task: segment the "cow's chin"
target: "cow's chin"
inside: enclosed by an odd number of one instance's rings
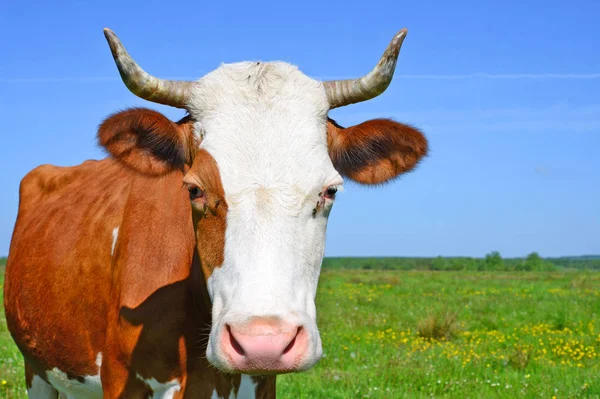
[[[322,356],[322,344],[316,323],[300,325],[288,324],[271,319],[265,320],[258,319],[240,326],[236,327],[224,322],[214,324],[209,337],[206,354],[207,360],[219,370],[229,373],[241,373],[251,375],[266,375],[281,374],[304,371],[314,366]]]

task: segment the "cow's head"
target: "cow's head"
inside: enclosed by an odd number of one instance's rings
[[[186,109],[189,115],[177,124],[156,112],[138,108],[109,117],[100,128],[99,139],[111,154],[142,173],[159,174],[178,168],[188,170],[183,180],[189,191],[197,237],[197,248],[212,304],[212,326],[207,351],[208,360],[221,370],[250,373],[279,373],[310,368],[322,356],[321,342],[316,323],[315,295],[324,251],[326,224],[337,193],[343,187],[343,177],[368,185],[384,183],[412,169],[427,152],[427,141],[416,128],[383,119],[372,120],[344,129],[328,117],[328,111],[333,108],[370,99],[382,93],[390,84],[406,29],[395,36],[374,70],[358,80],[320,82],[309,78],[292,65],[280,62],[248,62],[224,65],[195,82],[167,81],[148,75],[132,59],[112,31],[104,30],[124,83],[133,93],[147,100]]]

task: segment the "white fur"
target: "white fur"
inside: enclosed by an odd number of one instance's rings
[[[101,399],[103,395],[101,383],[99,375],[84,377],[84,382],[80,382],[75,379],[69,379],[66,374],[57,368],[51,370],[46,372],[48,380],[61,394],[61,395],[67,399],[87,398],[92,399]]]
[[[286,322],[302,325],[309,334],[310,344],[301,368],[311,367],[321,355],[321,342],[316,324],[314,299],[324,251],[325,233],[329,209],[325,209],[313,217],[313,210],[324,187],[343,184],[343,180],[333,166],[327,150],[326,119],[329,106],[322,84],[306,76],[293,66],[282,62],[267,63],[246,62],[221,66],[198,81],[188,107],[196,122],[195,131],[202,139],[201,146],[215,158],[219,168],[228,206],[227,225],[223,265],[215,270],[207,282],[213,305],[213,322],[207,353],[208,359],[217,366],[227,369],[228,363],[221,351],[218,339],[225,323],[242,324],[254,317],[277,317]]]
[[[118,236],[119,228],[119,226],[118,226],[114,228],[112,232],[112,241],[111,252],[111,256],[113,256]]]
[[[61,396],[67,399],[84,398],[96,399],[95,398],[101,399],[103,395],[100,377],[100,370],[102,362],[102,353],[98,353],[95,362],[98,368],[98,375],[83,376],[85,382],[81,382],[76,379],[72,379],[68,378],[67,374],[55,367],[54,369],[46,372],[46,377],[52,386],[60,392]]]
[[[178,392],[182,389],[178,379],[174,379],[174,380],[163,383],[158,382],[157,380],[153,378],[147,380],[142,378],[141,376],[137,375],[137,378],[145,383],[152,389],[153,393],[151,397],[153,399],[170,399],[174,398],[176,392]]]
[[[100,371],[102,363],[102,353],[98,353],[96,358],[95,363],[98,368],[98,375],[84,376],[84,382],[68,378],[67,374],[57,368],[51,370],[46,372],[46,377],[52,386],[48,385],[39,376],[34,376],[32,387],[28,391],[29,398],[38,398],[42,399],[51,398],[56,398],[56,389],[60,394],[60,398],[71,399],[77,399],[81,398],[92,399],[99,399],[103,398],[103,393],[100,376]],[[149,386],[153,391],[152,399],[172,399],[176,392],[180,391],[181,387],[177,379],[165,383],[161,383],[154,379],[145,380],[138,375],[138,378]]]

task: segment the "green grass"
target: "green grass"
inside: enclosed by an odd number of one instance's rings
[[[363,271],[324,270],[318,294],[319,326],[322,333],[325,356],[315,368],[303,374],[278,377],[278,391],[282,397],[307,398],[319,397],[336,398],[372,397],[391,398],[409,397],[490,398],[540,397],[549,398],[600,397],[600,274],[576,272],[547,272],[535,273],[501,272],[441,272],[369,270]]]
[[[16,347],[8,331],[4,315],[3,302],[4,267],[6,263],[6,258],[0,258],[0,329],[0,398],[26,398],[26,391],[25,387],[22,356]]]
[[[325,356],[318,365],[308,372],[278,377],[278,395],[284,398],[401,398],[447,397],[452,398],[577,398],[600,398],[600,274],[591,272],[445,272],[378,270],[323,270],[317,299],[319,314],[318,321],[322,336]],[[24,396],[21,357],[12,343],[3,318],[0,322],[0,380],[7,382],[0,389],[0,397],[19,398]]]

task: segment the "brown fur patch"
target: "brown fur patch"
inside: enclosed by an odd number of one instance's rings
[[[224,253],[226,222],[226,218],[228,206],[225,199],[225,194],[223,189],[219,170],[216,161],[206,150],[201,149],[196,154],[193,164],[184,179],[185,184],[199,187],[203,192],[203,196],[192,201],[194,221],[197,240],[197,248],[205,278],[209,278],[215,268],[221,266],[224,260]]]
[[[80,380],[81,376],[97,374],[96,355],[103,353],[102,380],[105,398],[133,398],[150,397],[151,389],[136,376],[165,382],[177,378],[182,387],[175,398],[209,398],[215,389],[226,397],[239,387],[240,377],[223,373],[210,366],[206,358],[206,335],[210,331],[211,307],[197,252],[188,193],[182,185],[183,172],[177,170],[159,177],[139,175],[112,158],[67,168],[45,165],[29,173],[21,183],[19,211],[11,245],[5,276],[5,305],[8,328],[25,358],[27,383],[30,387],[34,375],[44,376],[46,371],[56,367],[75,380]],[[215,164],[210,158],[199,158],[196,166],[209,192],[222,193]],[[269,376],[257,389],[258,397],[275,397],[275,376]],[[114,256],[111,256],[113,229],[119,226]]]
[[[428,150],[428,143],[423,134],[416,128],[387,119],[378,119],[370,120],[354,126],[343,128],[332,119],[328,119],[327,128],[327,133],[329,153],[335,168],[342,174],[361,184],[377,184],[386,182],[413,169],[422,157],[426,155]]]
[[[130,172],[111,159],[100,161],[89,161],[79,166],[64,168],[46,165],[34,169],[22,180],[18,215],[6,268],[5,283],[5,305],[8,326],[32,373],[44,376],[46,370],[57,367],[71,377],[97,374],[95,360],[104,345],[107,304],[111,299],[109,290],[112,236],[113,229],[120,224],[124,205],[129,191]],[[72,342],[76,336],[77,346]]]
[[[190,151],[193,147],[193,121],[188,116],[178,123],[171,121],[159,112],[143,108],[132,108],[109,116],[100,126],[97,135],[99,144],[103,147],[117,160],[143,174],[150,175],[161,175],[173,170],[182,168],[185,163],[189,163],[193,155]]]
[[[253,376],[252,379],[256,385],[255,396],[256,399],[268,399],[275,396],[271,396],[276,390],[276,378],[273,376]]]

